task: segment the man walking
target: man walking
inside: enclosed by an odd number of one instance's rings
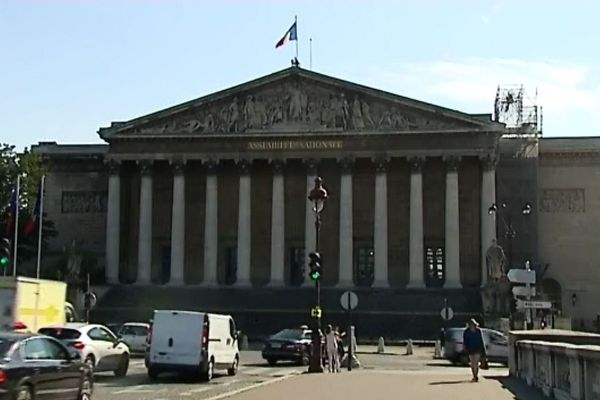
[[[485,348],[481,331],[478,323],[473,317],[468,323],[468,325],[463,334],[463,344],[465,353],[468,355],[471,369],[473,377],[471,382],[478,382],[479,364],[482,356],[485,357]]]

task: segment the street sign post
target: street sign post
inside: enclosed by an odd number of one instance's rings
[[[527,284],[536,284],[536,275],[534,270],[522,269],[512,269],[508,271],[507,276],[510,282],[516,283]]]
[[[517,300],[517,304],[516,305],[517,309],[551,309],[553,304],[549,301],[543,301],[521,300]]]
[[[512,288],[512,291],[513,295],[518,296],[527,296],[531,297],[536,295],[536,288],[534,287],[520,286],[516,286]]]

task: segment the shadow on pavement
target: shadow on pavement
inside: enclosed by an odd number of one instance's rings
[[[544,396],[542,392],[534,388],[529,386],[524,382],[520,380],[513,378],[505,376],[488,376],[484,379],[493,379],[498,381],[501,383],[502,387],[511,392],[515,396],[515,400],[544,400],[549,399]]]
[[[302,366],[297,363],[291,362],[279,362],[273,365],[269,365],[269,364],[265,362],[263,363],[254,363],[242,364],[240,368],[249,367],[255,367],[272,368],[291,367],[295,367]]]
[[[460,379],[462,380],[443,381],[430,382],[429,385],[441,385],[458,384],[471,383],[471,379]]]

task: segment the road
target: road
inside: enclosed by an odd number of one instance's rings
[[[156,382],[151,382],[147,377],[143,359],[132,359],[127,377],[117,378],[110,373],[96,374],[94,400],[200,400],[214,400],[247,390],[250,390],[304,373],[307,368],[292,364],[280,363],[273,367],[268,366],[261,357],[259,351],[242,351],[241,356],[241,363],[238,375],[230,378],[224,371],[209,383],[205,383],[172,375],[166,375]],[[404,355],[404,348],[391,349],[389,353],[384,355],[372,354],[375,349],[367,347],[358,356],[362,364],[361,371],[368,372],[396,373],[402,371],[410,373],[434,373],[442,375],[469,376],[466,368],[450,366],[445,360],[432,360],[432,348],[415,349],[415,354],[408,356]],[[494,373],[506,375],[506,368],[494,367]]]

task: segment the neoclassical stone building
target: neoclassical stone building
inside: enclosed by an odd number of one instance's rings
[[[48,160],[47,209],[60,234],[51,244],[55,253],[74,240],[87,249],[97,253],[110,289],[95,311],[99,320],[147,319],[154,308],[204,309],[234,313],[245,330],[260,333],[306,320],[314,295],[306,271],[306,255],[315,249],[314,215],[306,196],[320,175],[329,194],[323,213],[319,247],[323,260],[323,304],[326,319],[341,321],[340,292],[355,289],[361,299],[355,315],[364,332],[432,336],[441,324],[440,311],[445,303],[454,308],[456,323],[483,312],[481,290],[487,281],[486,252],[495,237],[509,252],[509,264],[516,267],[525,261],[553,263],[545,257],[547,245],[538,243],[538,182],[551,182],[540,165],[540,138],[508,139],[510,131],[486,114],[466,114],[294,67],[130,121],[112,123],[98,132],[107,145],[80,146],[42,143],[32,148]],[[529,220],[512,219],[520,235],[509,243],[503,233],[507,215],[488,213],[491,204],[508,202],[518,209],[521,203],[533,204],[534,212]],[[544,214],[543,225],[552,224],[553,215]]]

